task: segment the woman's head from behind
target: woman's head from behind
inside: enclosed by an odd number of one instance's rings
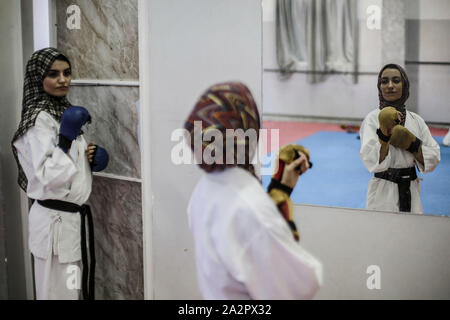
[[[196,161],[205,172],[221,171],[228,167],[239,166],[244,168],[253,173],[254,167],[250,164],[256,152],[259,137],[260,121],[258,109],[250,90],[243,84],[238,82],[227,82],[214,85],[208,88],[199,99],[185,123],[185,128],[190,134],[190,142]]]

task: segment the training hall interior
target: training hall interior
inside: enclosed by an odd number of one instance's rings
[[[27,60],[38,49],[54,47],[66,53],[74,63],[70,99],[73,104],[88,107],[93,120],[84,134],[109,149],[110,161],[106,170],[93,176],[92,193],[88,201],[94,213],[96,258],[97,262],[95,295],[98,300],[185,300],[202,299],[197,280],[193,240],[185,212],[193,189],[203,173],[196,165],[174,163],[171,157],[176,143],[172,133],[181,127],[201,92],[213,83],[235,80],[245,83],[252,92],[271,142],[263,155],[261,180],[264,187],[269,186],[274,156],[281,146],[292,143],[304,145],[310,150],[313,167],[303,176],[292,194],[295,220],[301,234],[302,246],[316,255],[323,265],[323,285],[314,299],[450,299],[450,142],[446,136],[450,129],[450,42],[450,0],[338,0],[334,1],[220,0],[1,0],[0,5],[0,33],[2,52],[0,59],[2,112],[0,121],[0,299],[35,299],[33,260],[28,247],[28,223],[29,199],[17,185],[17,168],[11,149],[11,141],[21,117],[23,77]],[[440,149],[440,162],[432,172],[419,174],[423,214],[366,210],[367,185],[373,174],[365,168],[360,156],[360,127],[366,115],[379,107],[378,76],[381,68],[388,63],[398,64],[406,70],[410,84],[406,108],[424,119]],[[375,266],[381,273],[381,287],[372,288],[368,281]]]

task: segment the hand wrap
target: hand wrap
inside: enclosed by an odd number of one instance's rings
[[[390,144],[395,147],[414,153],[419,150],[421,144],[421,140],[419,139],[406,128],[400,125],[396,125],[392,130],[392,134]]]
[[[292,193],[293,189],[281,183],[282,178],[285,166],[290,164],[293,161],[300,157],[299,151],[305,155],[311,168],[313,164],[309,161],[310,157],[309,150],[302,146],[290,144],[280,149],[278,156],[278,171],[273,175],[272,180],[268,188],[268,192],[270,196],[287,222],[293,234],[295,240],[299,241],[300,237],[293,218],[293,206],[292,201],[290,198],[290,194]],[[296,170],[301,170],[299,166]]]

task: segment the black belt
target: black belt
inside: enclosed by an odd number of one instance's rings
[[[411,201],[410,182],[417,179],[417,176],[415,167],[409,167],[411,168],[398,169],[390,168],[383,172],[375,173],[375,177],[378,178],[387,180],[396,183],[398,186],[399,195],[400,211],[405,212],[411,212]]]
[[[82,272],[82,284],[83,300],[95,300],[95,264],[94,233],[92,213],[88,205],[79,206],[75,204],[63,201],[55,200],[38,200],[38,203],[42,206],[50,209],[74,213],[79,212],[81,217],[81,247],[83,271]],[[87,216],[89,234],[88,232],[89,250],[89,268],[88,265],[87,247],[86,238],[86,230],[85,219]]]

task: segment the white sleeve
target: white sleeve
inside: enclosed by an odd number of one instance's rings
[[[221,258],[234,278],[245,286],[251,298],[256,300],[295,299],[312,299],[322,284],[322,265],[318,260],[300,246],[295,240],[286,222],[271,202],[269,206],[260,205],[250,210],[260,210],[259,215],[249,214],[248,204],[236,213],[232,227],[228,228],[221,226],[222,235],[218,251]],[[255,219],[256,215],[261,218]],[[229,210],[233,210],[232,206]]]
[[[318,260],[306,251],[293,239],[292,234],[279,235],[263,230],[250,241],[242,252],[241,261],[241,269],[246,286],[252,299],[260,300],[285,299],[312,299],[319,289],[322,284],[322,265]]]
[[[40,112],[36,120],[34,127],[30,128],[22,138],[18,140],[15,145],[17,149],[20,162],[28,180],[28,196],[35,199],[52,198],[60,198],[66,196],[70,191],[71,181],[77,172],[77,168],[72,159],[57,146],[57,135],[59,128],[51,116],[45,112]]]
[[[371,114],[363,121],[361,126],[360,133],[361,144],[360,155],[363,163],[369,172],[375,173],[380,172],[387,170],[390,166],[391,162],[392,147],[393,146],[389,145],[389,151],[385,159],[379,164],[380,156],[380,152],[381,144],[378,139],[376,132],[379,126],[378,119]]]
[[[450,128],[448,132],[445,136],[443,140],[443,145],[448,146],[450,146]]]
[[[429,172],[433,171],[440,161],[440,148],[437,142],[434,140],[428,127],[423,119],[419,117],[419,123],[421,135],[418,138],[422,140],[422,150],[424,161],[424,167],[419,161],[415,161],[418,167],[421,172]]]

